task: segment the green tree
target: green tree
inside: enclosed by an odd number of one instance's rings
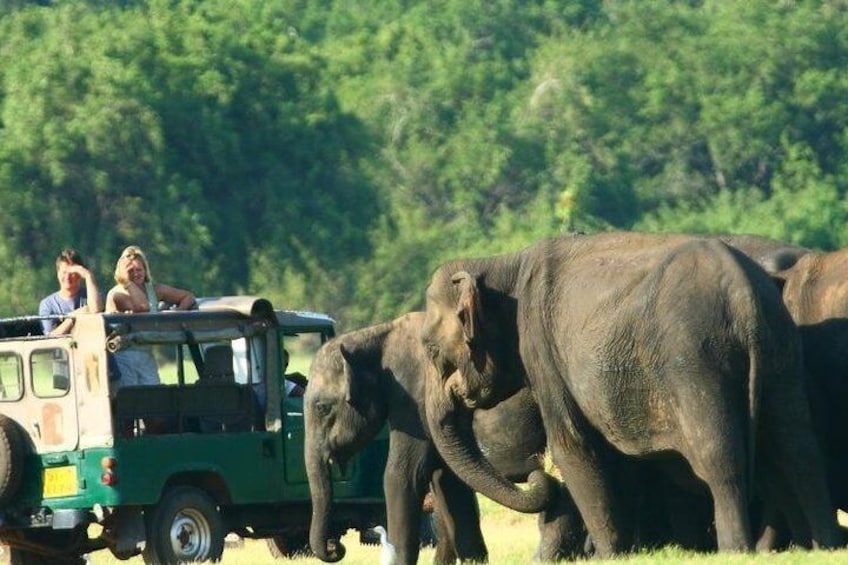
[[[368,252],[367,230],[375,200],[359,169],[359,161],[369,146],[368,136],[353,116],[343,114],[321,78],[322,61],[308,44],[288,35],[285,15],[262,2],[151,2],[124,9],[97,8],[71,3],[48,10],[22,10],[1,21],[4,44],[0,47],[2,108],[0,136],[0,194],[6,206],[0,229],[9,253],[19,255],[38,272],[40,294],[54,287],[52,258],[63,245],[74,245],[96,259],[98,270],[108,280],[121,247],[132,242],[142,245],[149,253],[157,276],[205,295],[255,289],[249,259],[256,252],[307,277],[314,266],[325,270]]]

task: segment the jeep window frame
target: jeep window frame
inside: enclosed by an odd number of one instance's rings
[[[19,402],[23,397],[25,388],[24,381],[24,365],[22,356],[18,353],[13,351],[0,351],[0,402]],[[14,386],[16,386],[18,394],[14,397],[7,396],[7,392],[10,387],[6,377],[5,370],[7,366],[4,360],[7,358],[15,360],[16,370],[15,381]]]

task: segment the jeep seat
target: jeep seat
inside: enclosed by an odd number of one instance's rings
[[[227,344],[215,344],[205,348],[204,359],[204,373],[200,378],[201,381],[228,382],[235,382],[233,358],[233,349],[231,345]]]

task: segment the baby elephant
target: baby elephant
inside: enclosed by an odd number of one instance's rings
[[[481,562],[489,557],[480,528],[475,492],[455,477],[443,463],[428,435],[425,407],[425,371],[432,370],[418,336],[424,313],[414,312],[390,322],[343,334],[326,343],[314,358],[304,400],[305,434],[305,458],[313,505],[310,544],[315,555],[324,560],[333,560],[340,542],[327,534],[333,494],[327,489],[330,463],[343,464],[389,423],[390,445],[384,480],[389,538],[397,551],[397,563],[417,563],[422,502],[428,490],[432,487],[437,513],[442,519],[436,563],[453,563],[457,559]],[[513,481],[550,480],[542,471],[541,458],[547,442],[538,409],[529,391],[524,388],[491,409],[474,411],[472,428],[482,452],[500,473]],[[558,484],[551,491],[550,502],[539,517],[541,539],[536,558],[545,562],[575,556],[582,550],[585,529],[567,491]]]

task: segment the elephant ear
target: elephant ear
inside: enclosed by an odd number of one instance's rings
[[[466,271],[460,271],[452,275],[451,280],[458,292],[458,296],[456,313],[462,325],[466,342],[470,345],[479,337],[479,332],[482,327],[482,309],[480,301],[478,284],[476,280],[471,274]]]
[[[376,386],[376,377],[370,371],[364,370],[356,370],[361,365],[357,358],[357,351],[347,349],[343,344],[339,344],[339,350],[343,360],[343,366],[346,390],[345,398],[346,402],[356,407],[361,405],[367,399],[369,395],[368,391],[372,389]]]

